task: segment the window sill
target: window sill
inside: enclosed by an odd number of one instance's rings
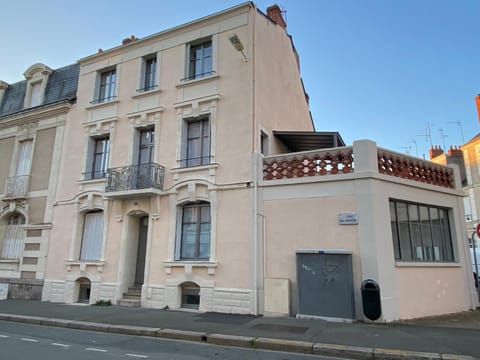
[[[194,84],[205,82],[208,82],[212,80],[216,80],[220,77],[219,75],[215,73],[215,74],[194,79],[182,81],[177,83],[175,87],[180,88]]]
[[[395,261],[395,266],[401,268],[410,267],[414,267],[435,268],[443,267],[447,268],[455,268],[463,266],[459,263],[455,262],[415,262]]]
[[[173,175],[173,179],[175,180],[179,180],[181,174],[182,175],[188,173],[196,172],[207,171],[209,176],[215,176],[216,169],[218,168],[218,163],[208,163],[210,164],[196,166],[188,167],[179,167],[170,169],[170,170]]]
[[[65,261],[66,268],[68,272],[72,271],[72,267],[79,267],[80,272],[81,271],[85,271],[87,267],[96,267],[96,269],[99,273],[103,272],[105,262],[103,261],[92,261],[84,260],[86,261],[78,260],[74,260],[72,261]]]
[[[158,94],[161,93],[161,90],[157,88],[155,89],[149,90],[141,92],[138,93],[130,97],[133,99],[135,99],[150,95],[154,94]]]
[[[85,180],[87,179],[81,179],[77,180],[78,183],[83,184],[91,184],[104,183],[106,178],[104,177],[102,178],[91,179]]]
[[[0,259],[0,263],[5,264],[18,264],[20,261],[20,259]]]
[[[115,104],[119,103],[119,100],[115,99],[113,100],[107,101],[94,104],[88,105],[90,106],[85,107],[86,110],[91,110],[104,107]]]
[[[210,275],[215,275],[215,270],[219,264],[215,261],[207,261],[203,260],[197,261],[186,261],[181,260],[177,261],[165,261],[163,264],[165,268],[165,274],[171,274],[173,267],[183,267],[186,274],[191,274],[193,268],[207,268],[207,273]]]

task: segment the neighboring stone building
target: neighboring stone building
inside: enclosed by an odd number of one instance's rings
[[[68,113],[75,99],[78,79],[78,65],[72,65],[54,70],[42,64],[34,64],[25,71],[24,75],[26,80],[12,84],[0,81],[0,298],[20,298],[41,299],[48,243],[52,226],[52,207],[54,202],[59,170],[59,162],[65,125],[68,119]]]

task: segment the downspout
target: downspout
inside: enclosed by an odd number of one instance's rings
[[[256,75],[255,70],[255,65],[256,59],[255,52],[256,20],[257,10],[256,6],[252,2],[252,30],[251,39],[252,55],[250,56],[252,63],[252,132],[251,145],[252,151],[253,201],[252,217],[253,225],[252,223],[253,249],[252,253],[253,257],[253,288],[255,296],[254,303],[253,313],[258,316],[259,308],[258,276],[258,228],[257,224],[258,202],[258,168],[255,144],[256,134],[256,121],[255,117],[256,111],[255,104],[256,92],[255,79]]]

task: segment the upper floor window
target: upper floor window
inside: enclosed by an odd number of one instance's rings
[[[197,120],[185,120],[184,127],[184,136],[182,144],[182,155],[181,166],[184,167],[197,166],[210,163],[210,121],[208,117]]]
[[[137,164],[148,164],[154,162],[154,151],[155,147],[154,140],[154,128],[146,128],[148,129],[143,129],[139,131],[139,140],[138,155],[138,159]]]
[[[104,178],[107,170],[108,169],[109,157],[110,140],[108,135],[96,138],[92,138],[92,143],[91,154],[87,166],[86,180],[97,179]]]
[[[138,91],[142,92],[152,90],[158,86],[157,81],[157,58],[154,56],[144,58],[142,73],[141,87]]]
[[[212,74],[212,43],[211,39],[198,43],[190,44],[189,48],[188,65],[188,69],[187,80],[200,78]]]
[[[32,152],[33,140],[24,140],[19,143],[18,154],[17,161],[16,176],[22,176],[29,175],[30,171],[32,156]]]
[[[454,262],[451,229],[448,214],[448,209],[426,205],[395,200],[390,200],[390,211],[392,235],[394,244],[394,249],[395,259],[402,261],[423,261],[432,262],[436,261],[449,262]]]
[[[31,85],[30,102],[30,107],[34,107],[40,105],[41,93],[41,82],[39,82]]]
[[[211,225],[210,210],[210,203],[199,202],[186,205],[179,208],[179,213],[177,233],[177,256],[178,260],[208,260],[210,256],[210,229]]]
[[[116,75],[116,68],[107,70],[100,73],[97,97],[96,98],[95,103],[99,103],[113,100],[115,97]]]

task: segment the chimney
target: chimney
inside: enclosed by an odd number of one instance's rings
[[[132,35],[128,38],[126,38],[122,40],[122,45],[125,45],[135,41],[139,39],[136,36]]]
[[[286,23],[284,19],[283,18],[281,8],[276,4],[267,8],[267,17],[268,17],[274,22],[279,25],[283,28],[286,29]]]
[[[480,123],[480,94],[477,94],[475,98],[476,102],[477,112],[479,121]]]
[[[429,151],[430,159],[431,161],[434,158],[443,154],[443,149],[439,146],[434,145],[434,146],[431,147]]]
[[[454,147],[450,146],[450,148],[448,150],[448,155],[454,157],[463,157],[463,152],[459,147],[455,146]]]

